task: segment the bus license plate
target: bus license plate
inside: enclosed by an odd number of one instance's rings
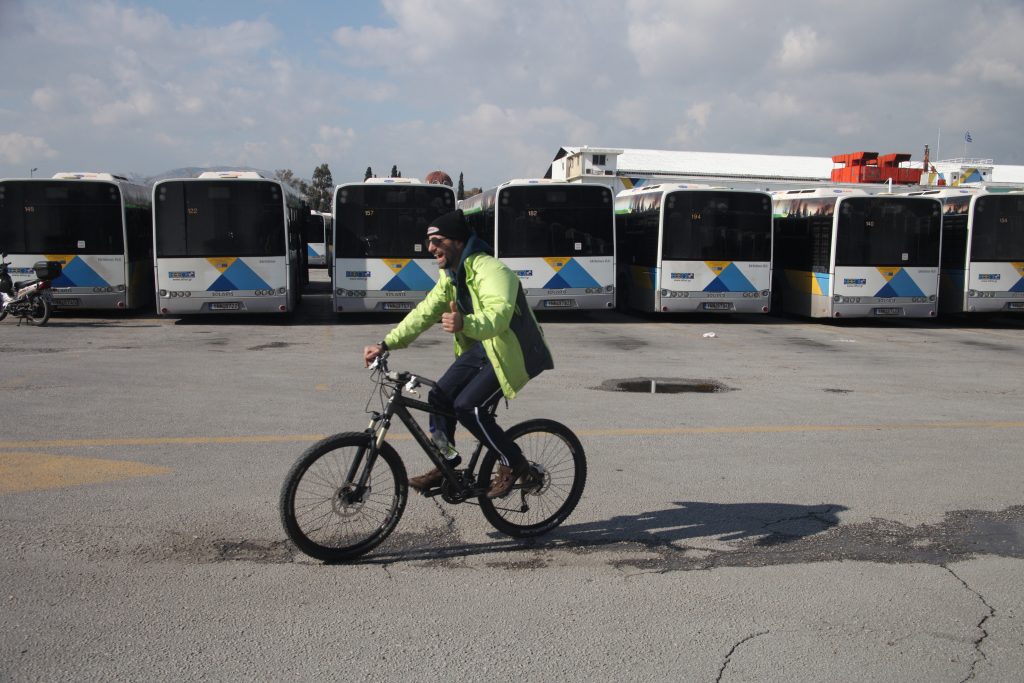
[[[209,309],[212,310],[222,311],[223,310],[240,310],[242,305],[238,302],[213,302],[209,304]]]
[[[55,297],[52,300],[53,305],[57,307],[74,307],[80,305],[80,299],[78,298]]]
[[[413,304],[410,302],[383,302],[383,310],[390,311],[404,311],[413,309]]]
[[[702,305],[703,310],[726,311],[732,310],[732,304],[728,302],[704,302]]]
[[[903,309],[900,307],[877,307],[873,309],[874,315],[885,316],[897,316],[903,314]]]
[[[1024,302],[1009,302],[1006,307],[1011,310],[1024,310]]]
[[[572,305],[572,299],[549,299],[544,301],[544,306],[554,308],[570,308]]]

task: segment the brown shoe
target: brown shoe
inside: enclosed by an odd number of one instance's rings
[[[412,477],[408,480],[409,486],[421,493],[437,486],[443,481],[443,475],[440,469],[435,467],[431,470],[423,474]]]
[[[496,472],[490,483],[490,487],[487,493],[487,497],[492,499],[506,496],[512,489],[515,483],[523,477],[527,472],[527,468],[525,465],[518,470],[513,470],[513,468],[499,464]]]

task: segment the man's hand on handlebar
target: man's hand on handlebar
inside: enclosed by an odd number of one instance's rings
[[[383,350],[380,344],[372,344],[364,347],[364,367],[369,367],[372,362],[382,353]]]

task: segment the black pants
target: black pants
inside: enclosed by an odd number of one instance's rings
[[[503,394],[494,370],[481,343],[477,344],[457,358],[428,394],[428,401],[432,406],[453,412],[460,423],[467,429],[486,447],[495,451],[504,465],[515,467],[524,462],[522,452],[497,424],[489,409],[501,399]],[[445,416],[431,414],[431,424],[434,429],[444,431],[450,443],[454,444],[455,423]]]

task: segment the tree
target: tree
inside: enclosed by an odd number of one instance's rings
[[[397,168],[397,165],[393,165],[391,171],[390,176],[388,177],[395,178],[400,178],[401,176],[400,172]]]
[[[465,199],[465,193],[463,173],[460,171],[457,189],[457,199],[461,200]]]
[[[372,168],[368,166],[365,173],[364,178],[364,182],[372,177],[373,177]]]
[[[279,169],[275,171],[275,178],[277,179],[303,197],[308,197],[310,192],[310,185],[303,179],[294,175],[293,171],[289,169]]]
[[[334,184],[331,172],[327,163],[323,163],[317,166],[312,175],[312,182],[309,188],[308,199],[310,207],[316,210],[325,212],[330,211],[330,203]]]

